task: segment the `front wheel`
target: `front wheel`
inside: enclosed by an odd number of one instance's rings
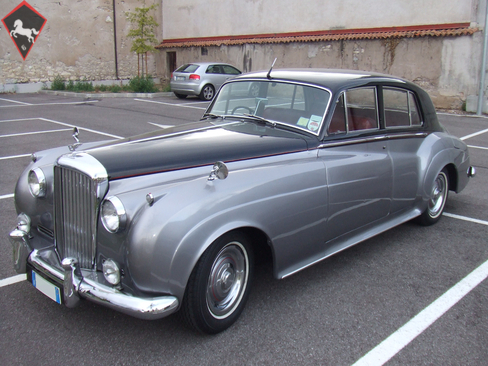
[[[183,318],[187,324],[203,333],[215,334],[228,328],[237,320],[243,310],[249,294],[253,268],[253,255],[251,246],[246,236],[239,232],[234,232],[225,235],[215,241],[204,253],[198,262],[191,275],[186,289],[181,311]]]
[[[430,197],[427,208],[418,218],[418,222],[422,225],[426,226],[434,224],[439,220],[443,213],[448,196],[449,188],[449,181],[447,169],[443,169],[437,176],[433,183],[431,190]]]

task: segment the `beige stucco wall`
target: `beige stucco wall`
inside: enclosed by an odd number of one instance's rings
[[[472,4],[479,0],[378,0],[370,1],[344,0],[338,1],[294,0],[165,0],[163,16],[164,28],[163,35],[164,39],[172,39],[198,37],[298,32],[338,29],[349,29],[383,27],[470,22],[472,15]]]
[[[0,84],[13,83],[52,81],[58,74],[66,79],[77,80],[81,79],[98,80],[115,79],[114,21],[112,0],[61,0],[57,1],[29,0],[29,4],[48,20],[24,62],[22,58],[4,26],[0,21]],[[118,68],[118,78],[129,78],[137,75],[137,56],[131,51],[132,41],[126,37],[130,27],[126,19],[125,12],[134,10],[136,6],[143,6],[138,0],[115,0]],[[1,0],[0,17],[4,17],[19,4],[21,0]],[[154,54],[148,58],[148,68],[150,73],[155,74],[155,65]],[[157,22],[161,24],[161,10],[153,12]],[[160,1],[146,0],[147,5]],[[161,26],[156,33],[161,34]]]

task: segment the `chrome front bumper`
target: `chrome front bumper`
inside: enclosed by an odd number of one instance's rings
[[[140,319],[157,319],[165,317],[176,311],[179,303],[177,298],[173,296],[166,296],[150,298],[144,298],[132,296],[98,282],[96,275],[93,271],[81,270],[75,258],[65,258],[62,262],[63,269],[61,270],[50,264],[44,259],[46,251],[34,249],[30,245],[28,232],[16,228],[10,234],[10,240],[13,247],[14,267],[17,273],[27,273],[27,264],[33,267],[35,271],[39,272],[49,279],[54,283],[59,283],[63,288],[63,303],[68,307],[76,307],[82,297],[96,303]],[[50,248],[49,252],[54,253]]]

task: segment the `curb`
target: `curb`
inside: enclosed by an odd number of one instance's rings
[[[162,97],[173,96],[175,95],[171,92],[144,93],[83,93],[71,92],[59,91],[41,90],[37,93],[44,94],[49,94],[54,95],[74,97],[85,98],[120,98],[153,98]]]

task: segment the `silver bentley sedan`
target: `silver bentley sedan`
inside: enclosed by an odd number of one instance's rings
[[[91,143],[80,143],[36,153],[18,181],[14,192],[19,224],[10,234],[16,271],[27,275],[33,286],[56,302],[72,308],[84,299],[142,319],[158,319],[179,311],[186,323],[198,331],[213,334],[228,329],[239,317],[251,292],[254,262],[268,258],[276,279],[282,279],[347,248],[410,220],[415,220],[421,225],[431,225],[441,219],[449,191],[460,193],[474,174],[466,143],[448,134],[438,121],[434,107],[427,93],[412,83],[392,76],[357,71],[308,69],[271,70],[244,74],[224,83],[199,122],[121,140]]]

